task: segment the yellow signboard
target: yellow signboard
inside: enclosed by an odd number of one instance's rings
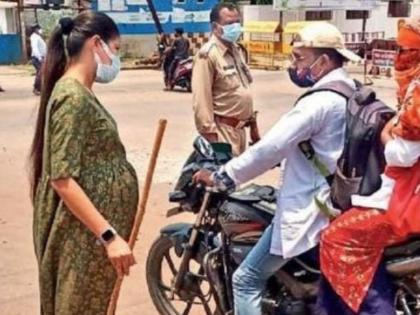
[[[255,41],[251,41],[247,43],[247,48],[250,53],[254,53],[269,54],[274,53],[274,44],[273,42]]]
[[[275,68],[275,59],[281,51],[281,36],[282,28],[279,21],[252,21],[244,23],[244,30],[246,34],[246,47],[249,53],[249,61],[251,65],[258,66],[262,66],[271,68]]]

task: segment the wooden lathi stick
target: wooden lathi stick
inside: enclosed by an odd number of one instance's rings
[[[151,187],[156,164],[160,149],[167,122],[165,119],[160,119],[155,139],[152,153],[150,157],[145,183],[142,192],[141,201],[138,208],[133,226],[128,243],[131,249],[133,249],[138,235],[141,224],[143,220]],[[123,281],[123,277],[119,277],[115,285],[111,298],[110,302],[108,306],[107,315],[114,315],[116,308],[120,290]]]

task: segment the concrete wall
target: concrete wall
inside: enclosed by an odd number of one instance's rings
[[[126,35],[122,34],[122,44],[121,53],[123,57],[132,57],[136,58],[143,57],[150,57],[153,53],[157,51],[156,40],[156,34],[144,35]],[[210,36],[210,33],[187,33],[184,35],[190,42],[190,54],[195,55],[202,46],[203,44],[207,42]]]
[[[122,43],[121,50],[123,57],[149,57],[157,50],[156,41],[156,35],[122,35]]]

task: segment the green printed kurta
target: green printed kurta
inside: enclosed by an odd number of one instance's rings
[[[67,178],[71,177],[76,180],[96,207],[124,239],[128,239],[134,219],[138,202],[138,184],[134,169],[127,161],[125,150],[120,140],[115,121],[89,90],[73,78],[65,78],[57,82],[51,97],[47,114],[45,147],[43,157],[43,173],[35,195],[33,229],[35,250],[39,266],[41,310],[41,315],[98,315],[105,314],[117,275],[107,257],[104,247],[96,243],[95,235],[86,228],[69,210],[50,185],[51,180]]]

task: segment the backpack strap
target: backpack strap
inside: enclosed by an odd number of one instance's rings
[[[330,173],[328,169],[318,158],[315,153],[315,151],[310,141],[309,140],[299,143],[298,146],[299,148],[304,155],[308,161],[310,161],[313,165],[318,171],[325,179],[327,182],[329,186],[331,186],[333,181],[334,175]]]
[[[339,80],[335,81],[332,81],[315,88],[310,89],[298,98],[295,104],[295,105],[301,100],[306,97],[318,92],[326,91],[333,92],[340,95],[346,99],[347,100],[349,100],[355,92],[353,88],[343,81]],[[360,85],[360,83],[359,82],[355,81],[355,82],[357,89]]]
[[[324,91],[328,91],[333,92],[342,96],[348,101],[352,97],[356,90],[351,87],[343,81],[333,81],[309,90],[301,96],[300,96],[295,105],[301,100],[306,97],[318,92]],[[319,160],[311,143],[308,139],[298,144],[299,148],[304,155],[308,161],[310,161],[313,165],[326,180],[330,187],[333,181],[334,175],[330,173],[327,167]],[[356,82],[355,82],[357,87],[361,86]]]

